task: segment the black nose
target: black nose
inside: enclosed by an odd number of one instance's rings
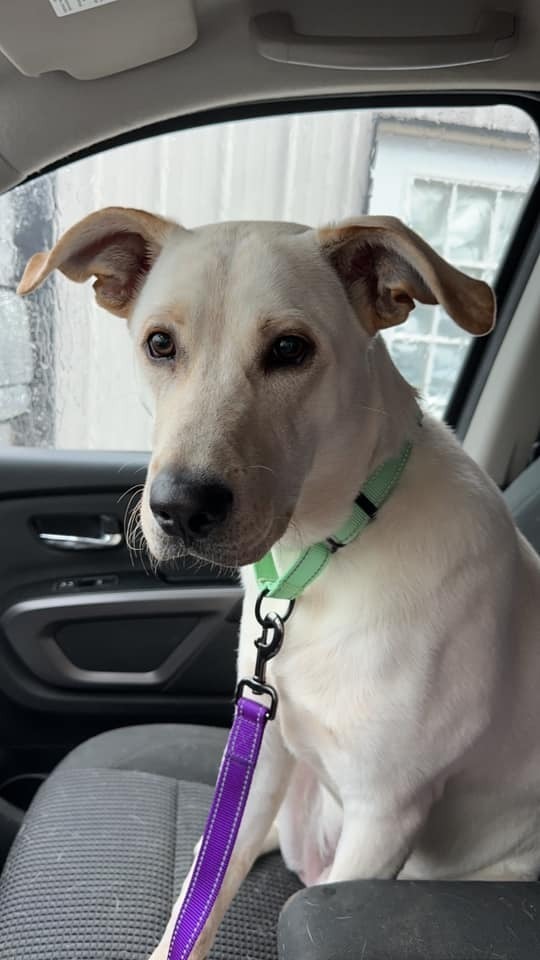
[[[193,475],[164,470],[157,475],[151,485],[149,501],[152,512],[163,531],[173,536],[180,536],[188,542],[192,540],[206,537],[220,524],[224,522],[231,510],[233,499],[233,492],[221,482],[209,482]]]

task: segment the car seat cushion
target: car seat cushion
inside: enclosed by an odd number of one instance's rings
[[[211,786],[138,771],[65,767],[58,770],[38,792],[8,857],[0,882],[0,939],[2,960],[147,960],[161,936],[192,859],[194,845],[202,831],[212,796]],[[287,871],[279,854],[271,854],[257,862],[226,915],[211,955],[212,960],[275,960],[277,920],[282,906],[301,885],[297,878]]]

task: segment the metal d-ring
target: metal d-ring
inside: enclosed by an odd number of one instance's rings
[[[245,686],[257,696],[266,695],[270,697],[271,704],[266,717],[271,720],[275,717],[278,703],[278,695],[275,689],[266,682],[266,667],[268,660],[272,659],[280,650],[284,633],[284,623],[290,616],[294,607],[295,600],[290,601],[287,610],[283,616],[274,611],[270,611],[263,617],[261,609],[262,601],[268,594],[268,590],[263,590],[258,596],[255,607],[255,616],[262,629],[261,636],[255,640],[257,655],[254,673],[251,679],[241,679],[237,687],[236,702],[242,696]]]
[[[260,592],[255,605],[255,615],[258,622],[263,628],[270,629],[273,627],[273,623],[266,613],[264,617],[263,617],[261,612],[262,602],[264,598],[268,596],[269,591],[265,589]],[[279,615],[282,623],[285,623],[291,615],[295,605],[295,601],[293,598],[289,603],[287,610],[283,615]]]

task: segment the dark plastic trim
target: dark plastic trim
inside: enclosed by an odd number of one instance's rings
[[[35,677],[57,687],[92,690],[144,688],[150,690],[164,688],[167,682],[181,674],[204,650],[208,644],[222,633],[224,623],[243,593],[241,586],[229,586],[216,582],[216,586],[192,585],[158,590],[124,590],[47,595],[17,602],[4,611],[0,618],[0,626],[14,650]],[[196,623],[160,665],[144,672],[79,668],[61,649],[57,637],[59,627],[73,623],[120,619],[127,616],[148,618],[165,615],[194,615]]]
[[[432,93],[422,93],[413,91],[409,93],[361,94],[335,95],[329,94],[316,97],[286,98],[282,100],[264,100],[203,110],[144,125],[103,140],[68,155],[43,167],[29,175],[23,182],[29,182],[35,178],[54,171],[66,165],[119,146],[161,135],[198,127],[265,116],[277,116],[290,114],[352,109],[386,109],[415,106],[436,107],[483,106],[503,104],[516,106],[529,114],[536,123],[540,126],[540,94],[503,91],[488,92],[439,91]],[[18,184],[9,189],[17,189]]]
[[[540,885],[536,882],[523,882],[364,880],[308,888],[297,892],[285,905],[280,915],[278,931],[278,953],[280,960],[335,960],[343,958],[358,960],[515,960],[536,960],[540,954],[540,932],[537,918],[540,905]]]

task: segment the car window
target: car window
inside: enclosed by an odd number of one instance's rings
[[[529,115],[511,105],[468,108],[346,109],[241,120],[165,134],[98,153],[28,182],[0,198],[2,233],[0,244],[0,444],[89,449],[150,449],[151,415],[143,384],[139,381],[124,322],[97,308],[90,293],[57,274],[33,297],[18,299],[13,292],[28,256],[50,246],[65,229],[90,212],[108,204],[142,207],[177,219],[187,226],[230,219],[284,219],[315,225],[368,213],[396,215],[405,221],[454,264],[474,276],[494,280],[539,168],[538,132]],[[426,408],[442,417],[471,339],[452,323],[440,307],[418,306],[405,325],[384,332],[391,352],[403,375],[420,390]]]

